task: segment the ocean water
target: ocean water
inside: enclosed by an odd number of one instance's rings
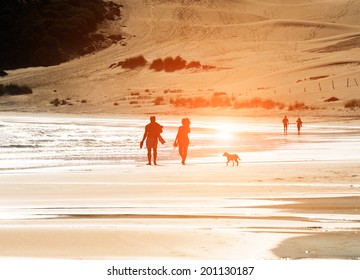
[[[63,166],[108,164],[144,164],[146,160],[146,149],[140,149],[139,144],[144,131],[144,127],[148,122],[147,117],[142,118],[120,117],[108,118],[96,117],[50,117],[39,115],[3,115],[0,120],[0,171]],[[242,160],[248,162],[266,161],[271,162],[283,161],[296,162],[313,160],[350,161],[358,162],[360,158],[360,127],[347,123],[342,124],[314,123],[307,124],[305,119],[301,136],[297,135],[295,125],[290,125],[289,135],[283,135],[282,130],[281,120],[277,123],[269,121],[250,121],[243,118],[233,122],[223,121],[216,122],[204,119],[193,119],[191,124],[190,145],[188,155],[188,162],[205,163],[225,163],[225,158],[221,155],[226,151],[233,153],[238,153]],[[158,155],[158,162],[178,163],[180,159],[176,149],[172,147],[181,119],[158,118],[158,122],[164,126],[163,138],[168,142],[163,145],[159,144]]]

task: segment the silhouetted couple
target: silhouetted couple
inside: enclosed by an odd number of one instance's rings
[[[284,134],[287,135],[288,125],[289,127],[289,121],[286,115],[285,115],[284,119],[282,121],[284,128]],[[296,120],[297,126],[298,135],[300,135],[300,131],[303,123],[300,117]]]
[[[151,165],[151,159],[153,153],[153,161],[154,165],[157,165],[157,146],[159,140],[163,145],[166,141],[162,138],[161,134],[163,131],[163,126],[162,126],[156,122],[156,117],[151,115],[149,124],[145,126],[145,131],[142,139],[140,143],[140,148],[142,148],[145,140],[146,140],[146,146],[148,151],[147,155],[148,161],[147,165]],[[190,142],[188,136],[190,132],[190,121],[187,117],[182,120],[182,126],[179,127],[178,132],[176,138],[174,142],[174,147],[179,147],[179,153],[182,160],[181,164],[185,165],[185,159],[186,161],[188,147]]]

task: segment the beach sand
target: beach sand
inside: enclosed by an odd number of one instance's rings
[[[315,134],[306,136],[307,141],[301,144],[298,153],[309,150],[314,159],[281,159],[267,160],[251,160],[252,153],[248,153],[238,166],[226,166],[224,159],[219,156],[219,162],[209,162],[192,159],[190,146],[188,164],[184,166],[177,162],[162,160],[160,148],[159,166],[145,166],[145,152],[143,162],[124,164],[69,166],[12,170],[2,171],[0,175],[0,239],[1,257],[61,258],[78,259],[282,259],[314,258],[319,259],[360,259],[360,206],[359,161],[336,158],[337,151],[327,159],[321,159],[322,151],[313,149],[311,145],[319,140]],[[286,145],[271,153],[275,155],[290,148]],[[356,140],[360,133],[343,135]]]

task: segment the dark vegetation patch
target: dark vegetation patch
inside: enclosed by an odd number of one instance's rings
[[[216,67],[207,65],[203,65],[198,61],[192,61],[188,62],[180,56],[177,56],[174,58],[170,56],[164,59],[160,58],[153,60],[149,67],[151,69],[159,72],[162,71],[169,72],[173,72],[185,69],[199,69],[208,70],[213,69]]]
[[[235,102],[234,107],[235,109],[254,108],[259,108],[272,109],[277,108],[282,109],[286,106],[285,105],[284,103],[277,102],[270,99],[263,100],[263,99],[256,97],[255,98],[248,100],[239,101]]]
[[[69,96],[68,98],[64,99],[59,98],[55,98],[49,102],[52,105],[56,107],[61,106],[67,105],[68,106],[73,106],[74,104]],[[84,104],[88,102],[86,99],[81,99],[83,100],[76,100],[76,103],[79,103]]]
[[[61,100],[57,98],[53,99],[51,102],[50,100],[50,104],[55,105],[53,106],[66,105],[67,101],[65,99]]]
[[[288,110],[291,111],[308,110],[313,110],[318,109],[318,108],[306,105],[305,104],[304,102],[295,101],[294,104],[290,104],[288,107]]]
[[[209,107],[210,105],[210,101],[206,98],[200,96],[198,97],[193,97],[195,98],[189,97],[177,97],[174,99],[170,99],[170,104],[171,104],[177,107],[199,108],[205,107]]]
[[[8,85],[4,85],[0,84],[0,96],[7,95],[18,95],[31,94],[33,93],[31,88],[27,86],[21,86],[13,84]]]
[[[355,109],[356,108],[360,108],[360,99],[354,99],[347,101],[345,104],[345,108]]]
[[[297,83],[304,82],[302,81],[307,81],[308,79],[313,81],[316,80],[320,79],[327,78],[330,76],[328,75],[321,75],[319,76],[314,76],[307,78],[309,79],[305,78],[303,79],[305,80],[299,79],[301,80],[297,80]]]
[[[303,102],[300,102],[296,101],[294,104],[290,104],[288,108],[290,110],[288,111],[301,110],[305,110],[310,108],[304,104],[306,103]]]
[[[138,67],[142,67],[146,65],[147,63],[146,59],[142,56],[139,56],[135,57],[129,58],[122,62],[120,62],[122,67],[123,68],[130,69],[134,69]]]
[[[235,109],[248,109],[255,108],[276,109],[274,108],[283,109],[285,106],[285,104],[277,102],[270,100],[263,100],[257,97],[250,100],[236,101],[232,98],[229,97],[226,93],[222,94],[214,93],[211,98],[207,98],[200,96],[192,98],[193,97],[177,97],[174,99],[170,99],[170,103],[178,107],[200,108],[203,107],[231,107]]]
[[[165,104],[164,101],[165,101],[164,97],[156,97],[154,100],[154,105],[164,105]]]
[[[169,104],[175,107],[196,108],[218,108],[241,109],[252,109],[283,110],[293,111],[300,110],[314,110],[319,108],[312,106],[305,105],[304,102],[295,101],[295,103],[287,104],[269,99],[263,99],[259,97],[255,97],[250,99],[237,100],[238,96],[241,96],[242,94],[237,95],[233,93],[229,94],[223,91],[214,91],[214,89],[207,90],[213,92],[210,94],[200,94],[193,96],[186,94],[184,90],[179,88],[171,89],[164,89],[161,95],[153,97],[149,96],[150,89],[144,89],[145,94],[135,91],[130,92],[128,96],[120,100],[123,101],[129,101],[133,104],[138,104],[130,101],[137,100],[140,104],[165,105]]]
[[[181,93],[184,91],[181,89],[165,89],[164,92],[164,94],[171,93]]]
[[[330,98],[329,98],[323,101],[326,102],[335,102],[340,100],[336,97],[332,97]]]
[[[212,96],[208,97],[201,96],[191,97],[186,97],[178,96],[174,98],[169,98],[170,104],[176,107],[198,108],[213,107],[240,109],[253,109],[257,108],[270,110],[271,109],[285,110],[286,106],[289,111],[302,110],[314,110],[318,108],[305,105],[303,102],[299,102],[297,101],[293,104],[286,105],[285,103],[280,102],[269,99],[262,99],[258,97],[237,101],[235,96],[230,97],[227,93],[223,92],[214,92]],[[164,104],[165,100],[161,99],[161,104]]]
[[[214,69],[217,67],[208,65],[203,65],[198,61],[194,61],[188,62],[180,56],[173,57],[169,56],[164,59],[160,58],[154,60],[150,63],[149,68],[150,69],[158,72],[162,71],[169,72],[173,72],[185,69],[196,69],[209,70]],[[113,68],[120,67],[128,69],[134,69],[138,67],[145,67],[148,63],[144,56],[141,55],[136,57],[128,58],[124,61],[113,63],[108,68]]]
[[[35,0],[31,1],[9,0],[2,0],[0,7],[0,69],[13,69],[34,66],[48,66],[58,64],[69,60],[80,55],[92,52],[105,46],[107,41],[113,42],[122,38],[120,35],[114,35],[107,37],[102,34],[95,34],[99,24],[106,20],[114,20],[120,18],[121,14],[120,9],[121,6],[110,1],[96,0]]]
[[[328,75],[322,75],[318,76],[314,76],[309,78],[311,80],[316,80],[326,78],[330,76]]]
[[[3,71],[5,70],[0,70],[0,77],[3,77],[8,75],[7,72]]]

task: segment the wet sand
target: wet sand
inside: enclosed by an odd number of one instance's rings
[[[157,167],[107,166],[76,169],[58,168],[20,174],[1,175],[1,213],[2,219],[0,223],[1,253],[2,257],[21,257],[103,259],[181,258],[186,259],[230,259],[335,258],[356,259],[360,257],[359,194],[360,186],[345,178],[343,173],[358,172],[358,166],[320,163],[309,163],[301,165],[263,164],[243,164],[236,168],[214,165],[191,165],[182,167],[172,164]],[[336,168],[339,173],[331,178],[332,183],[320,183],[316,181],[325,171]],[[308,178],[297,183],[299,172]],[[280,179],[280,171],[287,168],[286,176]],[[253,173],[254,167],[257,171],[255,178]]]

